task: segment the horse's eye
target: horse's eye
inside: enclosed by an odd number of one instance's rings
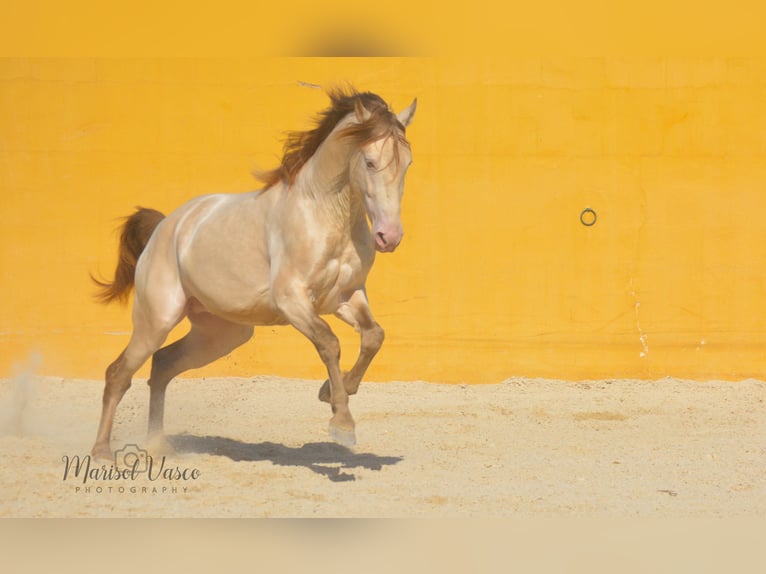
[[[366,166],[368,169],[373,170],[375,169],[375,163],[371,160],[365,160]]]

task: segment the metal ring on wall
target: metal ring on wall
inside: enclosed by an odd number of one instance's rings
[[[592,226],[596,223],[597,219],[597,215],[595,211],[590,208],[585,208],[580,215],[580,220],[583,225],[588,227]]]

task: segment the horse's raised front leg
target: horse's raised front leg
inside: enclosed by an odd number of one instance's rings
[[[293,283],[274,286],[274,298],[278,309],[290,323],[313,343],[328,372],[330,392],[330,402],[333,414],[329,424],[329,434],[334,441],[346,446],[355,445],[355,424],[348,405],[348,394],[344,386],[339,364],[340,356],[340,347],[338,339],[328,324],[315,311],[305,287]]]
[[[360,333],[361,339],[360,351],[357,359],[351,370],[344,374],[344,386],[348,394],[352,395],[357,392],[362,379],[371,362],[381,347],[384,339],[384,330],[373,318],[364,288],[354,292],[348,300],[341,305],[335,315],[352,327]],[[318,397],[321,401],[330,402],[330,386],[328,378],[320,389]]]

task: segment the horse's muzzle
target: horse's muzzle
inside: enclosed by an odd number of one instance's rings
[[[397,231],[389,232],[383,231],[379,231],[375,233],[375,240],[376,250],[380,252],[393,252],[398,246],[403,236],[403,231]]]

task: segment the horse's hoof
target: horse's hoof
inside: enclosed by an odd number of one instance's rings
[[[94,460],[114,461],[114,455],[109,446],[107,445],[101,446],[97,445],[92,448],[91,455]]]
[[[318,395],[318,399],[323,402],[330,403],[330,399],[331,397],[330,393],[329,380],[326,380],[320,389]]]
[[[333,441],[343,446],[350,447],[356,444],[355,430],[342,428],[335,425],[331,422],[329,426],[329,435]]]

